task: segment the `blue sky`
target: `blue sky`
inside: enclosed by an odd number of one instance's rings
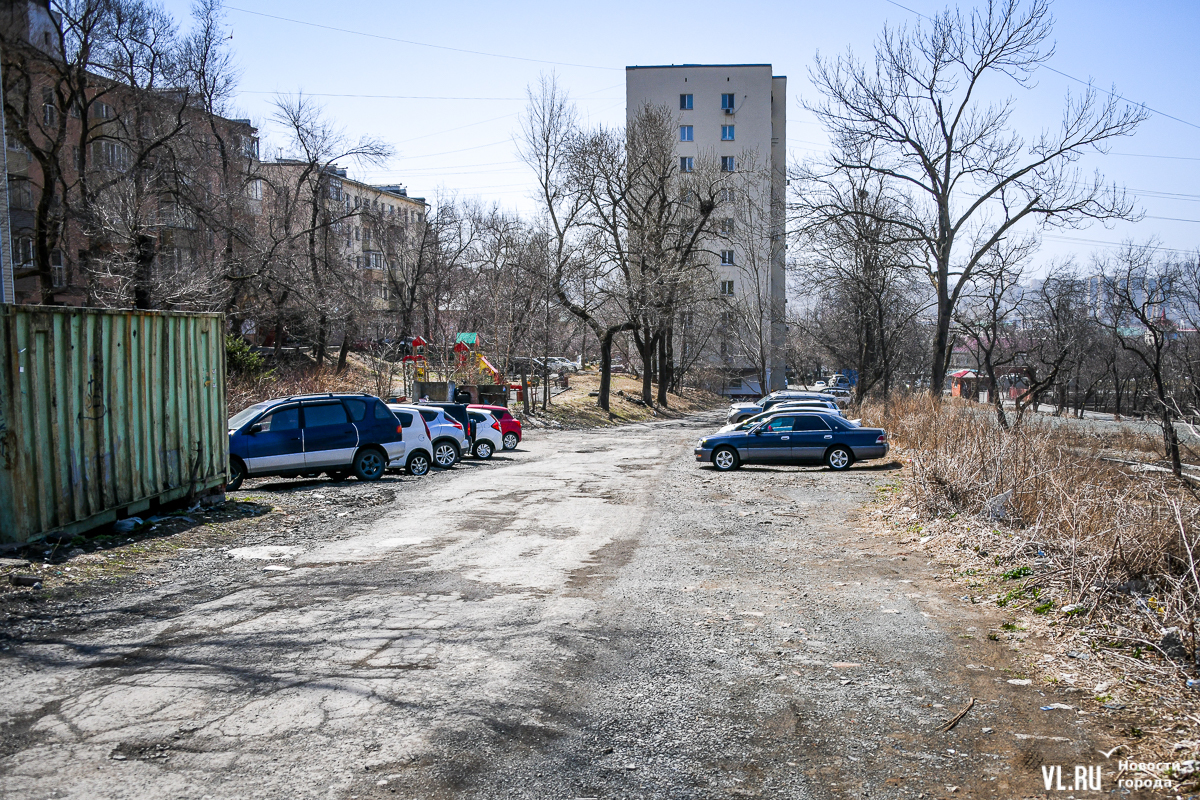
[[[458,2],[402,4],[347,0],[334,4],[309,0],[226,0],[231,42],[242,71],[236,116],[247,116],[262,125],[265,141],[271,141],[270,104],[274,92],[311,92],[350,135],[371,134],[391,143],[398,154],[386,168],[350,172],[375,182],[401,182],[416,196],[476,196],[518,211],[532,211],[530,175],[517,158],[512,140],[526,87],[546,71],[555,71],[588,119],[618,126],[624,119],[624,66],[635,64],[768,62],[789,78],[788,145],[794,159],[819,153],[827,140],[800,102],[816,98],[806,75],[817,51],[829,56],[849,48],[866,58],[884,24],[913,23],[916,15],[885,0],[848,0],[844,2],[662,2],[617,0],[603,4]],[[1182,120],[1154,114],[1133,137],[1117,142],[1109,156],[1090,156],[1084,165],[1133,190],[1148,218],[1139,223],[1061,232],[1045,239],[1044,257],[1074,254],[1081,263],[1110,243],[1157,236],[1165,247],[1191,251],[1200,245],[1200,221],[1200,205],[1200,81],[1196,80],[1194,45],[1200,30],[1200,4],[1193,0],[1135,3],[1106,0],[1060,0],[1054,3],[1056,54],[1050,66]],[[1017,98],[1019,130],[1031,135],[1058,122],[1065,93],[1082,88],[1068,78],[1043,70],[1033,91],[997,86]],[[945,5],[925,0],[902,0],[904,6],[929,15]],[[189,0],[166,0],[165,6],[186,24]],[[494,54],[490,56],[404,43],[395,39]],[[305,26],[261,14],[313,23]]]

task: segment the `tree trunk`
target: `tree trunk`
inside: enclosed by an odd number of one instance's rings
[[[629,322],[608,327],[598,338],[600,347],[600,381],[597,405],[608,413],[610,409],[611,373],[613,340],[618,333],[633,329]]]
[[[667,356],[667,332],[663,331],[658,337],[657,353],[658,381],[657,401],[662,408],[667,408],[669,404],[667,395],[670,382],[671,363]]]
[[[153,270],[153,265],[155,254],[155,239],[144,232],[136,235],[134,298],[134,308],[148,310],[153,308],[152,288]]]
[[[526,415],[530,415],[529,388],[526,365],[522,360],[520,370],[521,393],[524,411]]]
[[[949,331],[952,313],[952,309],[947,290],[940,277],[943,269],[939,268],[939,279],[937,309],[937,317],[933,347],[933,361],[930,379],[930,393],[936,400],[940,400],[943,393],[948,360]]]
[[[318,367],[323,366],[326,355],[328,332],[328,319],[325,313],[321,313],[318,320],[318,326],[317,339],[314,348],[314,356]]]
[[[341,374],[346,368],[347,361],[350,344],[351,327],[348,321],[344,332],[341,345],[339,350],[335,374]]]

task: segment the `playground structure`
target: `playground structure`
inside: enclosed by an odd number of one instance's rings
[[[482,338],[477,332],[457,333],[451,352],[452,356],[448,363],[439,368],[431,365],[428,351],[429,343],[420,336],[416,336],[408,343],[407,352],[401,359],[405,395],[412,396],[419,385],[438,381],[465,386],[505,385],[504,373],[492,364],[480,350]]]

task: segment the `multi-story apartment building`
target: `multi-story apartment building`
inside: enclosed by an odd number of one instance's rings
[[[60,19],[45,0],[13,0],[0,8],[0,32],[6,107],[17,112],[6,117],[5,151],[8,237],[3,244],[11,258],[14,292],[7,302],[69,304],[137,304],[143,307],[170,307],[182,299],[196,263],[215,261],[235,248],[233,230],[253,227],[251,218],[258,213],[258,137],[249,120],[230,120],[207,112],[198,99],[182,89],[150,90],[129,86],[62,62]],[[226,228],[228,236],[213,235],[218,222]],[[204,295],[200,285],[191,294]]]
[[[309,209],[298,213],[286,207],[286,203],[306,207],[315,202],[321,268],[338,277],[338,290],[356,305],[356,323],[363,338],[377,338],[385,336],[389,315],[398,309],[397,289],[405,286],[414,261],[422,257],[428,206],[423,198],[409,197],[403,185],[372,185],[349,177],[346,170],[335,165],[313,166],[300,161],[280,160],[262,164],[266,190],[263,213],[276,221],[276,236],[303,250],[311,218]],[[295,286],[302,291],[305,276],[297,273]]]
[[[679,128],[677,151],[681,171],[691,170],[701,159],[712,159],[725,172],[745,172],[744,196],[737,198],[737,216],[719,221],[720,238],[705,247],[713,255],[714,295],[727,309],[720,318],[726,331],[719,331],[713,361],[724,369],[727,378],[723,392],[732,395],[763,393],[786,387],[784,356],[786,284],[785,266],[786,118],[786,77],[773,75],[770,64],[631,66],[626,68],[627,114],[630,124],[644,106],[666,107],[677,113]]]

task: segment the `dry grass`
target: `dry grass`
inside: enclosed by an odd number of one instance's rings
[[[1002,431],[988,408],[953,400],[934,405],[928,397],[913,397],[863,409],[872,423],[886,426],[907,468],[901,483],[888,489],[888,502],[874,513],[889,524],[892,532],[933,554],[965,588],[971,602],[995,605],[1011,621],[990,636],[1010,640],[1018,650],[1030,636],[1045,639],[1040,657],[1028,661],[1029,672],[1048,684],[1075,684],[1102,706],[1126,708],[1143,721],[1133,727],[1149,736],[1136,748],[1170,752],[1174,726],[1200,703],[1200,696],[1184,682],[1195,674],[1197,606],[1200,601],[1200,503],[1189,488],[1168,474],[1138,471],[1103,458],[1115,449],[1142,449],[1140,438],[1131,440],[1116,432],[1109,437],[1074,436],[1069,426],[1030,419],[1016,432]],[[1171,647],[1174,634],[1186,652]]]
[[[281,363],[261,377],[249,377],[230,373],[227,383],[227,405],[231,416],[252,404],[273,398],[310,393],[337,392],[363,392],[377,394],[377,376],[370,368],[369,362],[353,353],[347,361],[347,368],[339,374],[329,365],[318,368],[311,359],[299,358]]]
[[[671,419],[702,411],[719,408],[727,404],[727,399],[713,393],[697,389],[685,388],[681,394],[669,394],[669,408],[651,407],[640,404],[641,380],[626,374],[613,374],[609,412],[605,412],[596,405],[597,398],[588,394],[599,389],[599,373],[593,369],[569,375],[569,389],[553,397],[546,411],[541,411],[541,395],[534,390],[530,404],[534,412],[527,417],[523,412],[517,415],[527,424],[567,428],[588,428],[661,419]],[[514,404],[513,413],[523,410],[521,404]]]

